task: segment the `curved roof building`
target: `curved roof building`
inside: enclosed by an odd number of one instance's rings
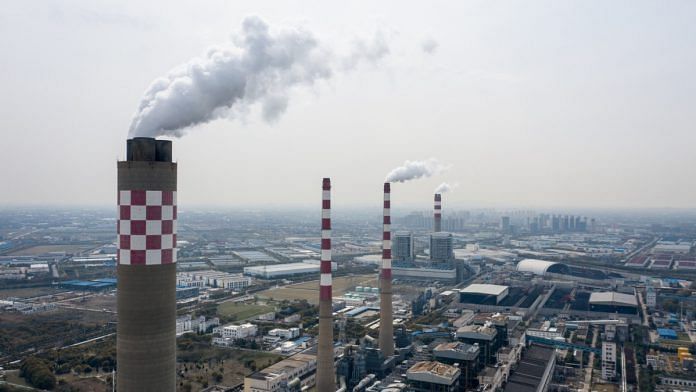
[[[517,272],[529,272],[534,274],[543,276],[548,273],[552,273],[567,274],[570,272],[568,266],[562,263],[542,260],[532,259],[522,259],[517,265]]]

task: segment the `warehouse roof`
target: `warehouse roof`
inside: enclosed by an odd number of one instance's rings
[[[599,305],[626,306],[637,306],[637,301],[635,295],[613,292],[596,292],[592,293],[589,300],[590,304]]]
[[[565,266],[564,264],[557,262],[548,261],[535,259],[522,259],[517,265],[517,271],[522,272],[529,272],[533,273],[537,275],[544,275],[548,272],[550,272],[549,269],[557,265],[561,266]]]
[[[501,294],[505,292],[508,288],[507,286],[490,284],[472,284],[459,291],[462,293],[475,294],[496,295],[496,296]]]

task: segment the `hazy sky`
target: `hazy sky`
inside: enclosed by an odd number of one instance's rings
[[[116,160],[123,157],[128,129],[143,94],[152,81],[215,45],[227,43],[248,15],[258,15],[273,28],[288,26],[309,30],[322,44],[339,52],[359,40],[382,34],[390,51],[377,65],[366,64],[316,84],[291,90],[288,109],[274,124],[267,124],[254,106],[245,116],[198,126],[174,143],[174,155],[179,164],[179,200],[181,205],[319,205],[321,176],[332,176],[335,205],[379,205],[384,175],[406,160],[436,158],[452,167],[449,171],[431,178],[393,186],[393,204],[430,207],[433,189],[443,181],[460,185],[444,197],[446,206],[696,207],[696,23],[696,1],[475,1],[433,2],[375,1],[117,1],[5,1],[0,12],[0,146],[0,204],[115,204]]]

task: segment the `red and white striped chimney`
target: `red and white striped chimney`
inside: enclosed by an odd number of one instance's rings
[[[319,316],[319,332],[317,358],[317,372],[316,383],[318,391],[336,391],[336,377],[334,361],[332,303],[332,271],[331,238],[331,215],[330,211],[331,187],[330,178],[324,178],[322,186],[322,209],[321,242],[320,281]]]
[[[436,232],[440,232],[441,230],[441,194],[437,193],[434,196],[434,224],[433,231]]]
[[[383,224],[383,238],[382,261],[380,275],[380,318],[379,347],[382,354],[386,357],[392,356],[394,352],[393,325],[392,297],[391,242],[391,231],[390,226],[391,222],[390,215],[390,182],[385,182],[384,187]]]

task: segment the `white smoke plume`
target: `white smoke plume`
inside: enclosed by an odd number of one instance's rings
[[[438,42],[431,38],[428,38],[421,43],[421,48],[425,53],[430,54],[434,54],[437,49],[439,45]]]
[[[430,157],[430,159],[419,161],[405,161],[403,165],[394,169],[387,175],[386,180],[388,182],[404,182],[416,179],[427,177],[441,173],[449,169],[449,166],[443,164],[436,159]]]
[[[347,71],[363,62],[375,63],[390,51],[381,35],[377,35],[373,43],[358,41],[351,52],[343,57],[334,55],[309,32],[301,29],[271,30],[266,22],[257,17],[248,17],[243,22],[241,31],[227,46],[210,48],[204,57],[193,59],[154,81],[144,94],[130,127],[130,136],[166,136],[181,137],[189,127],[248,111],[253,104],[260,104],[263,120],[270,122],[278,120],[288,107],[290,90],[297,86],[311,86],[317,81],[331,78],[336,70]]]
[[[459,185],[455,184],[451,185],[445,182],[444,182],[439,185],[439,186],[435,188],[434,193],[446,193],[451,191]]]

